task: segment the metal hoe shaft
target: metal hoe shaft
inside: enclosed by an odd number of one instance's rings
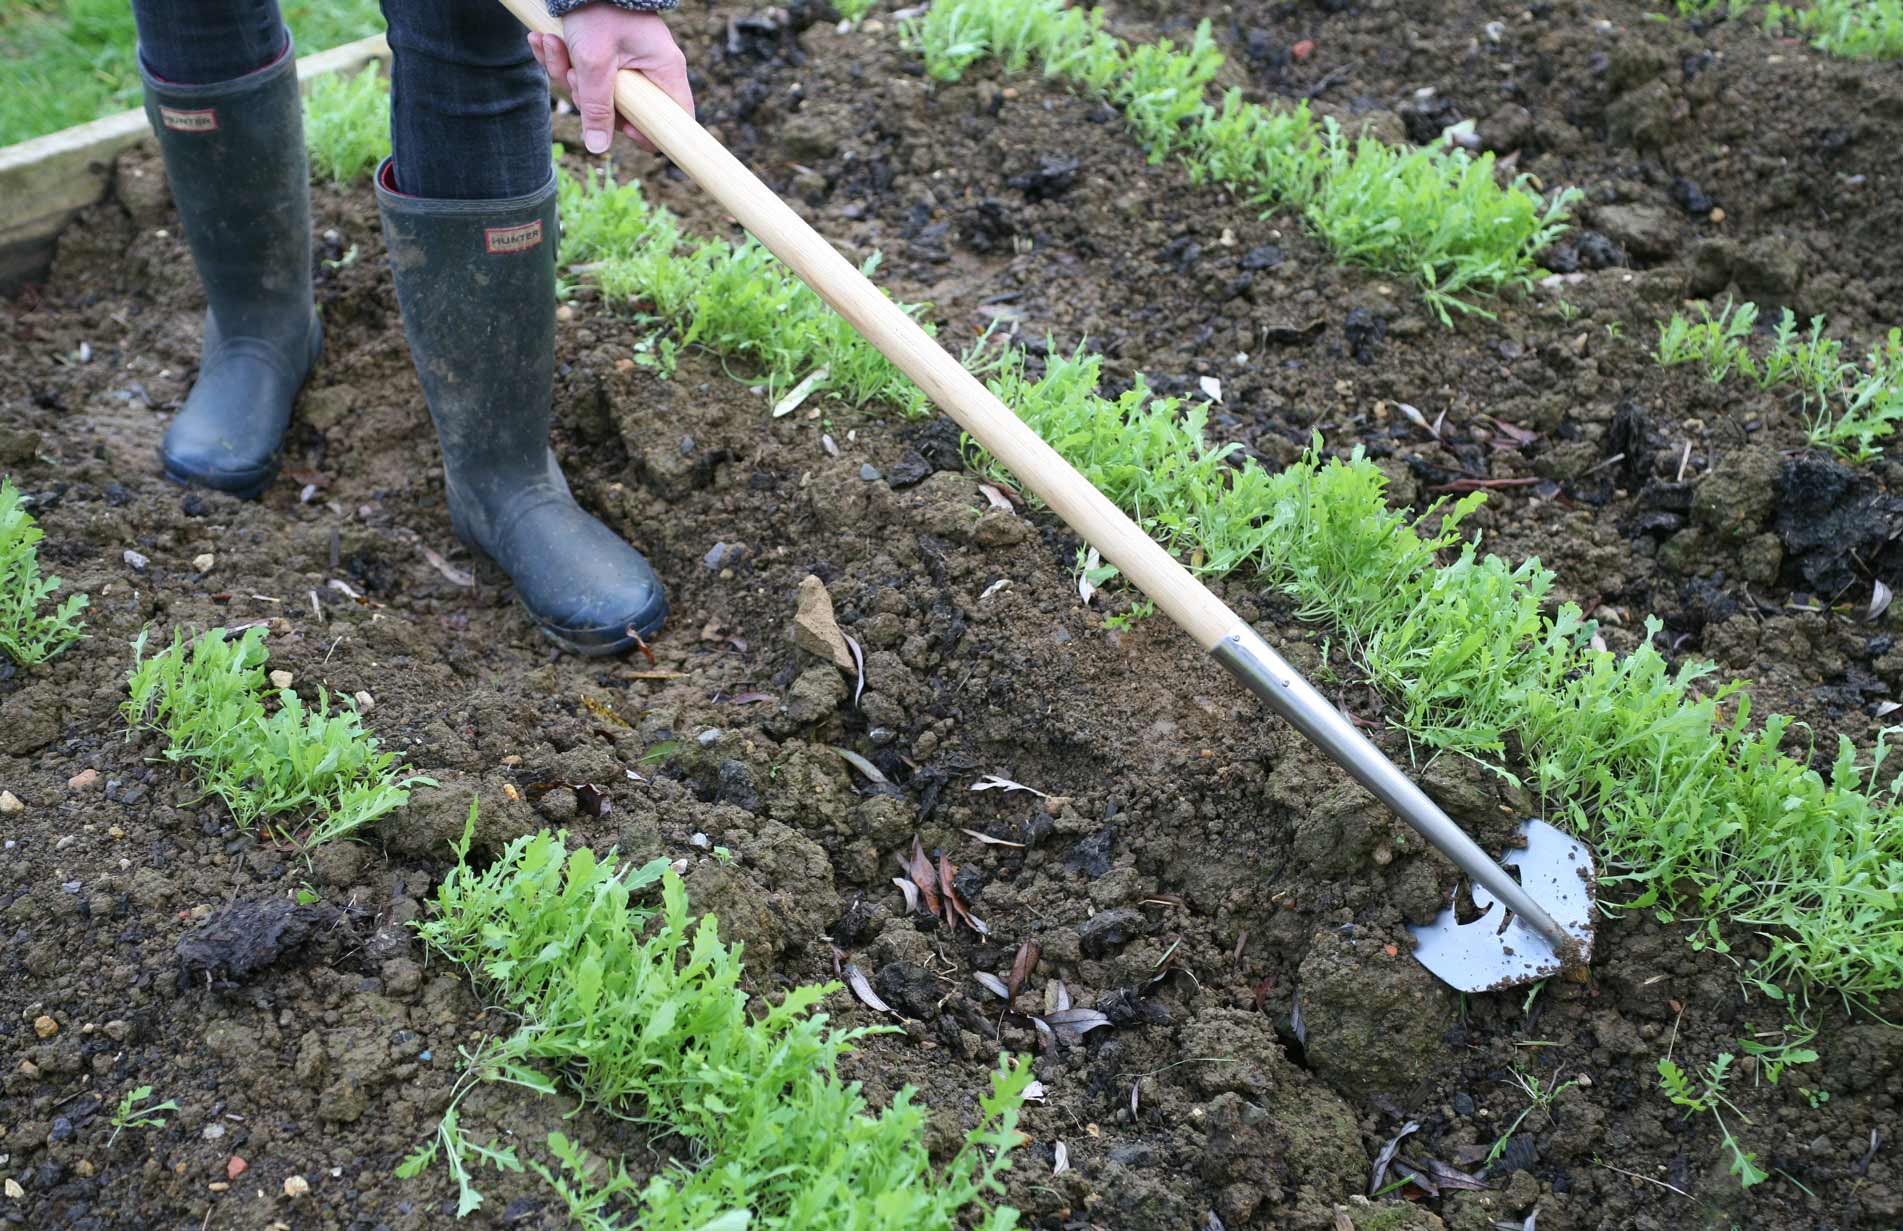
[[[1564,950],[1574,940],[1506,871],[1488,855],[1281,656],[1247,625],[1240,625],[1213,648],[1211,655],[1288,723],[1309,739],[1467,874],[1525,922]]]

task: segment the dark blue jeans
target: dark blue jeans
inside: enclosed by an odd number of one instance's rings
[[[523,26],[495,0],[381,0],[392,52],[392,143],[398,190],[430,199],[490,200],[528,195],[544,187],[550,175],[550,110],[546,76],[529,51]],[[186,84],[211,84],[236,79],[271,63],[285,52],[288,39],[276,0],[132,0],[146,68],[160,78]]]

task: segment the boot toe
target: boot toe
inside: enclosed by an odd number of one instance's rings
[[[166,433],[160,452],[166,474],[173,480],[253,498],[260,494],[276,474],[278,450],[290,415],[290,406],[302,377],[262,345],[247,339],[222,344],[220,356],[206,365],[190,395]]]
[[[572,652],[590,657],[622,653],[659,631],[669,611],[663,587],[653,568],[639,552],[599,522],[571,504],[564,508],[544,508],[511,535],[510,549],[496,558],[515,582],[517,596],[547,637]]]
[[[175,423],[173,430],[168,432],[160,452],[165,475],[176,482],[232,493],[243,498],[253,498],[261,494],[275,475],[276,461],[273,455],[258,456],[243,449],[239,443],[221,438],[215,433],[203,433],[194,430],[178,431],[181,424]]]

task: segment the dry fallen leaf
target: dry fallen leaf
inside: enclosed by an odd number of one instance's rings
[[[992,509],[1015,515],[1014,506],[1008,497],[996,486],[989,484],[981,484],[979,490],[984,494]]]
[[[1070,1169],[1067,1147],[1061,1139],[1055,1142],[1053,1175],[1061,1175]]]
[[[961,828],[961,832],[978,840],[982,843],[989,845],[995,845],[1018,849],[1023,849],[1025,844],[992,836],[970,828]]]
[[[839,747],[831,747],[834,752],[868,779],[882,785],[889,785],[889,781],[882,772],[867,759],[855,752]]]
[[[990,972],[974,972],[974,980],[1000,998],[1008,1002],[1011,998],[1011,994],[1002,980]]]
[[[1873,622],[1880,618],[1891,604],[1894,592],[1881,579],[1874,582],[1872,599],[1865,619]]]
[[[855,996],[868,1006],[876,1011],[895,1016],[901,1016],[880,998],[872,988],[865,976],[855,964],[848,963],[844,969],[847,982]]]
[[[1023,941],[1015,954],[1007,985],[1008,989],[1007,999],[1013,999],[1035,968],[1041,955],[1041,948],[1035,940]]]
[[[911,879],[894,877],[892,881],[901,891],[905,899],[908,914],[915,914],[919,907],[919,888]]]
[[[476,583],[473,574],[450,564],[446,559],[427,545],[418,543],[419,548],[428,563],[451,584],[465,588],[473,587]]]
[[[930,860],[923,849],[921,840],[916,836],[908,867],[912,880],[918,885],[928,912],[936,917],[942,911],[937,877]]]
[[[1051,798],[1047,793],[997,775],[985,774],[969,788],[973,792],[998,789],[1008,792],[1017,791],[1025,791],[1042,798]]]

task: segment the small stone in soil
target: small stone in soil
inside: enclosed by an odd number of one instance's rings
[[[123,554],[124,562],[136,571],[143,571],[147,566],[149,562],[148,558],[135,550],[127,549]]]
[[[294,1199],[308,1194],[310,1190],[309,1182],[300,1175],[293,1175],[286,1178],[283,1184],[283,1191],[286,1196]]]
[[[88,768],[68,779],[68,788],[74,790],[82,790],[91,788],[98,782],[100,775],[96,769]]]
[[[862,480],[869,482],[878,481],[882,476],[880,471],[868,462],[860,467],[859,475]]]
[[[58,1033],[60,1028],[59,1023],[50,1015],[42,1014],[36,1018],[33,1024],[35,1033],[40,1039],[49,1039]]]
[[[24,811],[26,806],[12,792],[0,790],[0,814],[16,814]]]
[[[291,688],[295,678],[291,672],[280,669],[269,672],[270,683],[279,690]]]
[[[196,571],[202,574],[210,571],[215,566],[215,556],[211,553],[203,553],[193,558],[192,564]]]

